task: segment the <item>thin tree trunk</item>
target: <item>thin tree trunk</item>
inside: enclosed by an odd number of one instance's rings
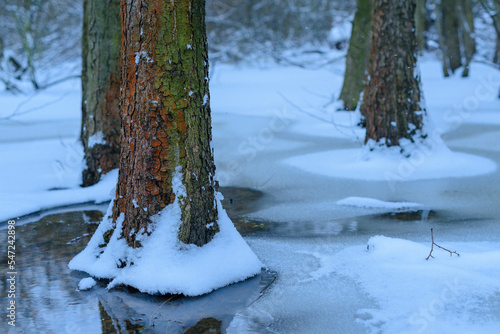
[[[346,59],[346,67],[343,85],[340,96],[340,100],[344,101],[344,110],[355,110],[359,101],[360,95],[365,85],[371,41],[371,26],[373,7],[373,0],[357,0],[357,10],[352,25],[352,32]]]
[[[118,167],[120,148],[120,126],[119,103],[121,76],[120,67],[120,43],[121,36],[120,19],[120,0],[84,0],[84,16],[82,46],[82,128],[81,136],[85,154],[86,168],[83,172],[83,186],[89,186],[98,182],[102,175]]]
[[[415,22],[416,32],[417,46],[419,51],[423,51],[425,47],[425,38],[424,34],[426,30],[427,26],[427,13],[426,6],[427,0],[416,0]]]
[[[439,41],[442,54],[443,72],[444,76],[446,77],[452,74],[458,68],[462,65],[460,46],[459,29],[460,24],[458,11],[457,10],[457,0],[442,0],[436,4],[436,21],[439,37]]]
[[[420,86],[419,77],[415,75],[416,57],[416,40],[414,26],[415,1],[387,0],[375,0],[373,23],[373,34],[369,65],[369,75],[370,79],[365,89],[361,111],[366,118],[366,135],[365,142],[372,140],[390,146],[399,145],[402,138],[406,138],[413,141],[421,134],[423,113],[425,113],[420,106]]]
[[[208,79],[208,61],[205,26],[205,0],[162,1],[150,0],[145,1],[127,0],[121,4],[122,28],[122,124],[120,171],[113,211],[113,221],[123,215],[124,219],[122,234],[130,247],[141,247],[139,240],[142,233],[150,234],[150,217],[158,213],[168,205],[174,202],[175,196],[172,181],[175,172],[182,172],[186,194],[185,198],[180,198],[182,217],[182,223],[179,230],[179,241],[201,246],[209,242],[219,230],[217,222],[218,213],[215,204],[215,192],[218,186],[214,180],[215,167],[211,147],[211,126]]]
[[[500,0],[494,0],[494,5],[495,11],[494,18],[494,22],[496,34],[496,45],[494,57],[493,62],[496,64],[500,64]]]
[[[462,77],[467,77],[469,74],[469,69],[470,63],[475,52],[476,52],[474,36],[474,26],[473,5],[472,0],[460,0],[459,7],[458,11],[460,15],[461,35],[465,59],[464,69],[462,73]]]

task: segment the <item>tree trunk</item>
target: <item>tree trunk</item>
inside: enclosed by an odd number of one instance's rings
[[[472,0],[460,0],[459,5],[458,11],[460,15],[460,23],[462,42],[464,52],[464,56],[465,60],[464,69],[462,73],[462,77],[467,77],[469,73],[469,67],[473,56],[476,51],[474,37],[474,27],[473,20],[474,22],[473,7]]]
[[[89,186],[98,182],[102,175],[118,167],[120,150],[120,126],[119,103],[121,76],[120,67],[120,41],[121,37],[120,20],[120,0],[84,0],[84,16],[82,46],[82,126],[81,137],[85,154],[86,168],[83,172],[83,186]]]
[[[441,2],[436,5],[436,21],[439,38],[439,42],[442,54],[443,72],[444,76],[447,77],[453,73],[458,68],[462,65],[460,46],[459,29],[460,24],[459,15],[457,8],[457,0],[441,0]]]
[[[493,62],[496,64],[500,64],[500,0],[494,0],[494,7],[495,11],[494,18],[494,22],[496,34],[496,45],[494,57]]]
[[[0,64],[1,66],[1,62],[3,58],[3,56],[4,44],[3,39],[0,35]]]
[[[422,52],[425,47],[425,38],[424,33],[427,27],[427,13],[426,6],[427,0],[416,0],[415,24],[416,30],[416,34],[417,44],[418,50]]]
[[[425,113],[420,106],[420,84],[419,77],[415,75],[416,57],[416,41],[414,25],[415,1],[387,0],[375,0],[372,34],[373,32],[368,74],[370,78],[365,89],[361,111],[366,118],[366,135],[365,142],[372,140],[388,146],[399,145],[401,139],[406,138],[413,141],[421,134],[423,113]]]
[[[357,0],[357,10],[352,25],[352,32],[346,59],[346,67],[343,86],[341,91],[340,98],[344,103],[344,110],[355,110],[359,101],[360,95],[364,87],[366,79],[366,74],[371,43],[371,26],[373,7],[373,0]]]
[[[208,61],[205,24],[205,0],[147,1],[127,0],[122,2],[121,10],[122,20],[122,76],[121,111],[122,129],[119,177],[113,211],[113,221],[123,214],[124,220],[122,234],[130,247],[141,247],[139,240],[142,234],[150,234],[150,217],[158,213],[168,205],[174,202],[175,196],[172,181],[174,173],[181,171],[186,192],[185,198],[180,198],[182,221],[178,234],[180,241],[201,246],[209,242],[219,230],[217,222],[218,213],[215,204],[215,192],[218,186],[214,180],[215,167],[211,147],[211,126],[208,78]]]

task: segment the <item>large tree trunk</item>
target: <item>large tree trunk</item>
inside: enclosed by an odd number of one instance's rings
[[[182,223],[179,230],[179,240],[201,246],[209,242],[219,230],[217,223],[218,215],[214,195],[217,185],[214,179],[215,169],[211,147],[211,125],[208,80],[208,61],[205,26],[205,0],[167,1],[143,1],[125,0],[121,7],[123,40],[122,45],[122,127],[120,169],[113,215],[114,222],[122,214],[124,218],[122,234],[130,247],[139,247],[141,234],[149,234],[150,217],[158,213],[168,205],[174,202],[175,196],[172,181],[175,172],[182,172],[186,195],[181,201]]]
[[[344,101],[344,110],[355,110],[359,101],[360,95],[363,90],[365,84],[368,61],[371,43],[371,26],[373,7],[373,0],[357,0],[357,10],[352,25],[352,31],[346,61],[346,67],[343,85],[340,96],[340,100]]]
[[[121,77],[120,66],[120,41],[121,37],[120,20],[120,0],[84,0],[84,18],[82,42],[82,126],[81,139],[84,147],[86,168],[83,172],[83,186],[89,186],[97,183],[102,175],[118,167],[120,148],[120,126],[119,103]]]
[[[459,4],[460,24],[463,50],[465,60],[464,69],[462,73],[462,77],[467,77],[469,73],[469,69],[470,63],[475,52],[476,52],[474,36],[474,24],[473,5],[472,0],[460,0]]]
[[[373,23],[373,34],[369,65],[369,74],[370,79],[365,89],[361,111],[366,118],[366,142],[373,140],[389,146],[399,145],[401,139],[406,138],[414,142],[417,135],[421,135],[423,111],[420,105],[420,87],[419,77],[415,75],[416,57],[416,41],[414,25],[415,1],[387,0],[375,0]]]
[[[459,34],[460,20],[459,13],[457,9],[457,0],[441,0],[441,2],[436,5],[436,21],[442,57],[443,73],[445,77],[451,75],[458,68],[463,65],[462,64],[460,45],[461,46]]]

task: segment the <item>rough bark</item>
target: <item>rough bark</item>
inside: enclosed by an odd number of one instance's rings
[[[352,32],[346,59],[346,68],[343,85],[340,96],[340,100],[344,101],[344,110],[355,110],[359,101],[360,95],[363,90],[365,84],[368,61],[371,43],[371,26],[373,7],[373,0],[357,0],[357,10],[352,25]]]
[[[476,51],[474,36],[474,24],[473,5],[472,0],[460,0],[458,6],[459,6],[458,11],[460,15],[460,19],[461,37],[462,41],[465,64],[464,65],[464,69],[462,73],[462,77],[467,77],[469,73],[469,67],[473,56]]]
[[[367,132],[365,142],[371,139],[389,146],[399,145],[401,139],[406,138],[412,141],[422,128],[423,111],[420,105],[420,78],[415,74],[416,58],[416,39],[414,29],[414,23],[415,1],[385,0],[375,0],[372,33],[372,42],[369,65],[369,74],[370,79],[365,89],[361,111],[366,119],[366,128]]]
[[[416,0],[415,23],[416,32],[417,46],[419,51],[423,51],[425,47],[425,38],[424,34],[427,28],[427,13],[426,6],[427,0]]]
[[[113,211],[114,221],[123,214],[124,220],[122,234],[131,248],[141,246],[137,239],[142,233],[151,234],[150,217],[175,201],[175,195],[171,181],[176,169],[180,168],[187,194],[186,198],[180,198],[182,217],[182,222],[178,233],[180,241],[201,246],[209,242],[219,230],[217,222],[218,213],[215,204],[215,193],[217,185],[213,177],[215,169],[211,147],[211,126],[208,79],[208,61],[205,26],[205,0],[144,1],[126,0],[121,3],[122,27],[122,76],[121,111],[122,127],[120,169]]]
[[[462,65],[462,60],[460,47],[461,43],[459,35],[460,20],[457,8],[457,0],[439,0],[436,6],[436,22],[439,38],[439,42],[441,50],[442,56],[443,73],[446,78],[453,73],[458,68]]]
[[[120,19],[120,0],[84,0],[84,16],[82,46],[82,125],[81,137],[85,154],[86,168],[83,172],[83,186],[89,186],[98,182],[102,175],[118,167],[120,148],[120,126],[119,103],[121,76],[120,70],[120,40],[121,36]]]

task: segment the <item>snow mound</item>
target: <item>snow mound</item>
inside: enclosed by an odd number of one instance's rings
[[[173,204],[169,205],[152,218],[153,229],[151,236],[140,239],[143,247],[134,249],[128,247],[124,238],[120,238],[124,216],[119,217],[109,242],[105,248],[99,247],[104,244],[104,233],[114,228],[111,216],[113,203],[108,207],[108,212],[85,249],[69,262],[69,268],[86,272],[92,276],[112,280],[108,285],[109,289],[122,284],[134,287],[144,293],[157,294],[183,294],[189,296],[202,295],[224,286],[244,280],[261,272],[262,264],[235,228],[221,204],[222,194],[217,194],[216,198],[218,213],[218,222],[220,230],[209,243],[201,247],[185,244],[179,241],[177,235],[181,220],[181,212],[178,199],[186,192],[180,181],[183,175],[177,171],[173,178],[173,188],[176,194],[176,198]],[[118,269],[119,263],[126,263],[125,267]]]
[[[366,208],[379,208],[386,209],[401,210],[419,208],[423,206],[417,203],[407,202],[391,202],[383,201],[371,198],[359,197],[349,197],[338,201],[335,203],[339,205],[352,206]]]
[[[489,159],[470,154],[450,151],[444,144],[429,148],[423,145],[412,147],[409,156],[401,155],[401,147],[397,146],[382,149],[378,148],[372,151],[366,146],[362,149],[346,149],[320,152],[293,157],[285,160],[286,164],[296,167],[311,173],[332,177],[374,181],[385,181],[392,182],[447,178],[452,177],[470,177],[490,173],[496,170],[496,164]]]
[[[83,291],[88,290],[95,286],[97,282],[91,277],[89,277],[81,280],[78,285],[78,290],[79,290]]]
[[[491,310],[500,309],[499,297],[500,293],[500,251],[497,244],[479,245],[471,242],[449,243],[436,240],[441,245],[457,252],[461,255],[450,257],[448,252],[435,248],[433,253],[434,257],[426,261],[430,248],[430,243],[425,245],[408,240],[378,236],[369,239],[368,244],[348,247],[335,254],[326,255],[320,252],[313,252],[309,254],[318,259],[320,268],[310,273],[310,280],[324,280],[334,273],[350,278],[357,282],[370,297],[374,299],[379,308],[366,308],[358,310],[356,317],[358,322],[363,323],[374,332],[395,333],[441,333],[446,332],[469,333],[473,332],[494,333],[498,330],[498,316],[479,322],[471,321],[470,314],[483,310]]]

